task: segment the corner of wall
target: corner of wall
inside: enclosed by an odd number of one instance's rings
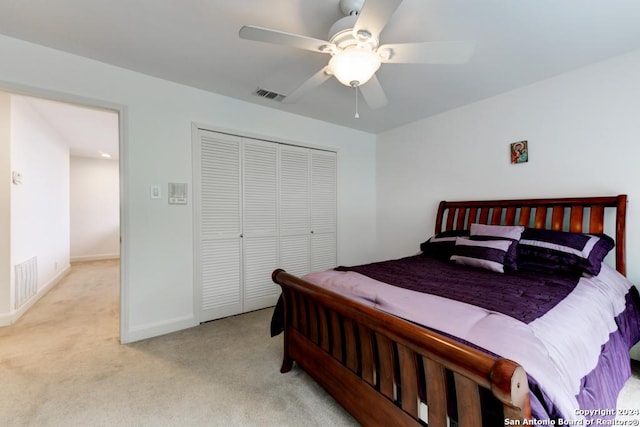
[[[121,343],[126,344],[151,338],[193,327],[198,326],[198,323],[195,317],[191,316],[186,316],[178,318],[170,319],[160,322],[156,322],[135,327],[121,333]]]
[[[0,314],[0,327],[12,325],[40,299],[52,289],[65,277],[70,273],[70,265],[68,265],[63,269],[42,287],[38,289],[38,292],[22,306],[16,310],[11,310],[6,313]]]
[[[0,241],[0,325],[4,324],[4,319],[11,310],[11,285],[12,281],[11,266],[11,211],[10,207],[11,191],[11,182],[8,178],[11,174],[11,108],[11,98],[10,94],[4,92],[0,92],[0,177],[4,177],[0,181],[0,235],[5,236]]]

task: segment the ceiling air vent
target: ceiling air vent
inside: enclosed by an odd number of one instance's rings
[[[254,92],[254,94],[267,99],[279,101],[282,101],[285,97],[284,95],[274,92],[259,88]]]

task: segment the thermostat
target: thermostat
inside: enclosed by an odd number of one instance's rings
[[[168,204],[187,204],[187,183],[169,183],[168,188]]]

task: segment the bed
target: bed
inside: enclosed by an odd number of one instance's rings
[[[440,202],[437,212],[434,237],[423,244],[423,253],[444,242],[456,252],[457,262],[426,253],[402,259],[315,273],[299,278],[277,269],[271,277],[283,290],[272,320],[272,335],[284,330],[283,373],[289,372],[295,361],[363,425],[384,425],[474,426],[527,425],[524,420],[584,425],[586,420],[611,420],[615,415],[615,398],[630,374],[629,348],[640,339],[640,301],[637,290],[626,279],[625,237],[626,195],[606,197]],[[580,275],[563,263],[561,271],[546,271],[547,261],[513,271],[506,269],[508,257],[529,260],[526,248],[536,251],[537,234],[579,237],[591,243],[587,261],[580,257]],[[480,268],[465,250],[478,251],[477,244],[502,255],[501,262],[490,261],[490,268]],[[597,271],[590,271],[593,253],[610,238],[612,245],[600,251],[615,258],[615,269],[597,261]],[[425,269],[437,271],[438,280],[430,279],[426,291],[411,278],[400,277],[414,269],[422,276]],[[511,233],[516,228],[523,234],[515,238],[480,237],[487,230]],[[457,294],[465,294],[465,285],[475,293],[470,302],[457,300]],[[488,288],[501,287],[500,297],[493,296]],[[441,280],[446,291],[430,287]],[[534,300],[517,301],[528,292]],[[604,292],[611,301],[595,300]],[[552,334],[549,328],[565,331]],[[448,297],[449,287],[456,298]],[[508,279],[509,287],[499,284]]]

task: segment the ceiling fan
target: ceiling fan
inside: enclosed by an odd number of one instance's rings
[[[359,89],[371,110],[382,107],[388,102],[384,91],[375,74],[382,63],[457,64],[467,62],[473,53],[475,46],[474,41],[423,42],[380,45],[379,35],[402,0],[340,0],[340,8],[345,16],[337,21],[330,29],[327,41],[271,29],[245,25],[240,29],[239,36],[244,39],[283,45],[331,55],[328,65],[323,68],[285,97],[282,102],[294,103],[309,91],[317,87],[333,76],[344,85]]]

